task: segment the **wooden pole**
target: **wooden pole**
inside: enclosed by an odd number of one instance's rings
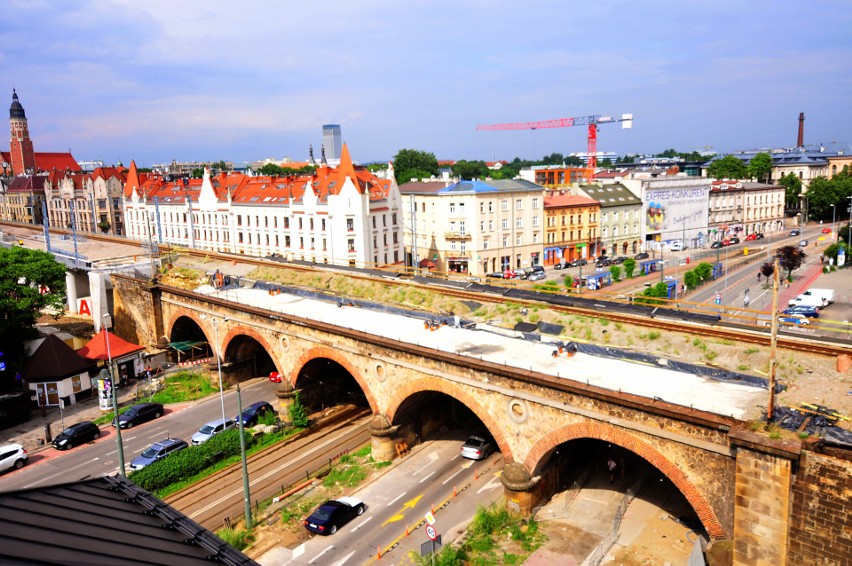
[[[778,302],[779,280],[779,263],[777,257],[773,263],[773,284],[771,317],[771,340],[769,366],[769,397],[767,409],[767,423],[771,423],[774,417],[775,399],[776,358],[778,323]]]

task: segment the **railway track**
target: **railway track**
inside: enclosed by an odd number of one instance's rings
[[[502,292],[471,291],[443,283],[444,279],[436,279],[433,284],[425,285],[428,289],[454,298],[482,303],[504,303],[508,301],[529,307],[544,306],[557,312],[590,317],[605,317],[611,321],[659,330],[692,334],[698,333],[705,337],[739,342],[768,347],[770,343],[769,332],[747,323],[745,316],[742,323],[722,321],[711,324],[682,320],[683,311],[660,306],[650,316],[645,312],[634,314],[629,313],[630,305],[624,298],[599,295],[594,299],[579,297],[574,298],[577,304],[566,306],[549,302],[547,293],[540,292],[536,298],[528,298],[506,295],[522,288],[491,285],[492,290],[501,288]],[[360,280],[376,282],[375,274],[339,270],[333,266],[321,265],[309,265],[209,251],[195,250],[161,243],[159,257],[167,256],[171,253],[179,253],[202,259],[239,262],[260,267],[285,267],[296,271],[309,272],[332,270]],[[776,346],[783,350],[812,353],[828,356],[836,356],[848,353],[849,342],[817,336],[791,336],[779,333]],[[380,282],[386,285],[423,285],[409,277],[401,277],[398,271],[386,271]],[[106,235],[86,234],[87,239],[126,245],[141,245],[145,243],[120,237]],[[28,225],[0,221],[0,225],[8,225],[33,231],[39,231]],[[606,306],[619,304],[624,307],[617,310]],[[52,230],[59,234],[68,234],[68,230]]]

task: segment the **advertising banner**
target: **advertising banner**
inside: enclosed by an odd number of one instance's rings
[[[670,183],[651,184],[643,189],[643,231],[646,236],[656,236],[655,240],[667,241],[684,239],[688,241],[697,239],[706,232],[708,223],[709,196],[710,182],[691,182],[687,181],[682,184]]]

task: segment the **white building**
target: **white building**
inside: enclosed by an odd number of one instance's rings
[[[125,219],[129,238],[194,248],[257,256],[277,254],[289,259],[361,267],[383,266],[403,263],[403,253],[400,193],[393,178],[380,180],[368,171],[354,168],[347,147],[343,144],[340,167],[320,166],[314,174],[283,177],[251,177],[241,174],[222,174],[212,177],[206,170],[203,179],[168,181],[161,175],[140,173],[132,163],[124,194]]]

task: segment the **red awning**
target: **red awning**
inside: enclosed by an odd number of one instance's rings
[[[431,260],[427,258],[425,258],[419,262],[419,267],[422,268],[427,268],[431,269],[436,267],[436,264]]]
[[[101,360],[106,361],[110,355],[114,359],[125,355],[144,350],[144,347],[131,343],[120,338],[111,333],[104,328],[84,346],[77,351],[77,354],[84,358],[91,360]],[[107,350],[106,339],[107,335],[109,338],[109,351]]]

